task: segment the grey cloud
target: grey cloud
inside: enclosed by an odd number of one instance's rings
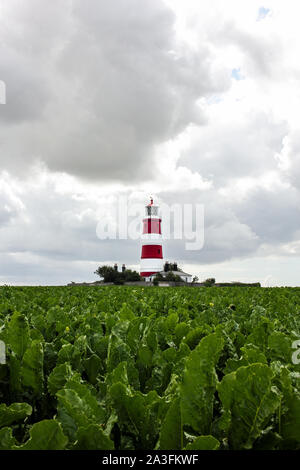
[[[170,192],[161,194],[162,201],[171,205],[175,203],[186,204],[202,204],[204,208],[204,244],[202,250],[189,251],[185,249],[185,245],[188,240],[174,240],[166,241],[165,254],[169,259],[178,259],[193,264],[210,263],[221,262],[232,258],[252,256],[260,246],[260,240],[255,231],[255,227],[252,227],[244,221],[240,220],[235,211],[235,206],[226,202],[226,198],[221,197],[215,190],[202,191],[192,190],[193,191],[186,190],[185,192],[178,194]]]
[[[16,270],[18,263],[23,263],[25,269],[27,259],[28,265],[27,269],[33,277],[39,269],[34,260],[39,257],[39,264],[46,265],[52,260],[53,270],[60,263],[65,263],[66,273],[69,265],[76,262],[89,264],[93,272],[101,262],[120,260],[128,264],[134,259],[139,260],[139,242],[128,240],[100,240],[97,236],[96,231],[98,220],[98,200],[79,200],[69,195],[61,194],[56,191],[53,183],[47,181],[37,187],[31,186],[23,187],[20,195],[24,206],[16,206],[13,219],[0,223],[0,254],[3,259],[10,259]],[[1,263],[0,275],[5,276],[11,272]],[[0,207],[5,207],[8,198],[4,194],[0,199]],[[58,277],[62,279],[63,272]],[[68,281],[67,275],[63,278]],[[89,276],[88,270],[85,275]]]
[[[287,242],[293,240],[299,236],[300,204],[300,193],[292,188],[289,187],[285,188],[277,188],[269,191],[257,188],[249,192],[246,201],[236,205],[235,212],[240,220],[251,227],[259,237],[261,243],[265,243],[274,244]]]
[[[279,163],[284,164],[283,174],[292,185],[299,191],[300,189],[300,130],[296,129],[288,133],[283,143],[282,150],[278,155],[281,159],[281,162],[279,159]]]
[[[14,218],[0,226],[1,245],[0,250],[0,280],[7,283],[14,282],[40,283],[64,282],[96,279],[93,273],[97,266],[104,263],[123,262],[130,265],[138,265],[140,257],[140,240],[100,240],[96,234],[97,224],[103,215],[99,208],[102,203],[104,214],[106,205],[93,197],[75,197],[71,194],[63,194],[58,192],[53,184],[46,180],[43,185],[33,186],[27,185],[22,188],[22,207],[16,203],[14,207]],[[242,259],[252,257],[260,253],[264,245],[268,244],[268,254],[272,253],[272,249],[279,252],[278,246],[300,237],[297,213],[299,205],[299,192],[279,191],[276,198],[273,193],[263,190],[250,192],[248,197],[242,200],[229,201],[214,190],[185,190],[179,194],[171,191],[158,194],[161,202],[170,204],[191,202],[204,204],[205,214],[205,243],[202,249],[197,251],[186,251],[185,246],[186,240],[165,240],[164,245],[164,255],[167,260],[176,260],[183,266],[187,263],[196,265],[216,263],[238,258]],[[107,204],[107,209],[110,213],[116,199]],[[2,195],[0,204],[2,208],[8,200]]]
[[[161,198],[168,204],[185,203],[203,204],[205,213],[204,228],[205,242],[202,250],[196,251],[185,251],[184,247],[185,241],[173,241],[167,242],[167,256],[171,258],[179,256],[187,262],[196,264],[221,262],[229,259],[249,257],[259,253],[264,245],[269,245],[268,254],[279,252],[278,247],[289,242],[299,240],[300,194],[297,190],[287,186],[274,186],[273,188],[267,189],[256,187],[251,190],[241,199],[238,195],[234,201],[232,195],[224,196],[214,189],[206,191],[185,191],[179,195],[171,192],[161,194]]]
[[[9,254],[0,253],[0,267],[1,265],[0,280],[0,284],[17,285],[64,285],[72,281],[79,282],[83,281],[90,282],[97,280],[96,276],[93,273],[95,264],[84,261],[80,262],[74,261],[57,260],[52,257],[40,256],[36,256],[29,253],[25,256],[18,254]]]
[[[110,179],[127,180],[148,179],[155,174],[153,155],[156,146],[175,136],[190,123],[202,123],[204,118],[196,103],[198,98],[212,92],[224,90],[230,86],[225,74],[214,73],[214,56],[204,44],[195,52],[177,41],[174,32],[174,14],[159,0],[141,2],[137,0],[111,2],[81,1],[71,1],[55,2],[53,7],[46,7],[47,16],[44,11],[44,4],[35,0],[28,0],[18,13],[15,1],[9,10],[11,27],[14,32],[21,23],[21,35],[26,44],[20,41],[17,34],[9,34],[9,47],[3,46],[3,55],[9,58],[14,79],[7,77],[7,88],[11,98],[11,103],[1,117],[11,122],[0,130],[2,165],[19,173],[28,169],[31,163],[38,160],[44,162],[50,170],[67,172],[88,179]],[[23,89],[25,94],[19,96],[17,91]],[[20,49],[22,61],[16,52]],[[31,22],[30,11],[35,19]],[[2,43],[6,39],[3,32]],[[22,126],[17,124],[22,118]]]
[[[288,130],[287,124],[283,119],[280,123],[267,113],[253,111],[242,116],[239,123],[226,122],[221,124],[215,122],[201,128],[191,148],[182,153],[180,163],[185,165],[194,171],[200,171],[203,177],[212,178],[216,188],[242,177],[260,177],[265,171],[277,170],[277,162],[274,156],[282,151],[283,140]]]
[[[6,128],[4,124],[14,126],[14,131],[16,134],[17,130],[15,126],[25,121],[34,121],[42,117],[46,103],[49,98],[50,89],[47,81],[48,77],[44,76],[43,72],[36,67],[36,62],[30,58],[25,58],[19,53],[13,50],[9,50],[2,45],[0,49],[1,62],[0,69],[0,79],[6,83],[6,104],[1,106],[0,113],[0,120],[3,130],[3,135]],[[20,147],[19,151],[22,151]]]

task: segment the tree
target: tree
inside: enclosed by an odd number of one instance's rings
[[[169,271],[165,277],[165,280],[173,282],[184,282],[179,275],[175,275],[172,271]]]
[[[215,283],[215,278],[209,278],[204,281],[204,285],[207,287],[210,287],[214,285]]]
[[[163,275],[159,272],[155,275],[155,279],[157,279],[159,281],[165,280],[164,279]]]
[[[119,285],[124,283],[125,282],[129,282],[140,281],[141,279],[140,274],[135,271],[133,271],[129,269],[125,270],[122,272],[117,271],[117,270],[110,266],[102,266],[97,268],[97,269],[94,273],[98,275],[103,278],[103,282],[105,283],[112,282]]]
[[[192,282],[195,283],[199,281],[199,280],[198,276],[194,276]]]
[[[105,283],[109,282],[113,282],[115,281],[117,277],[116,274],[118,273],[113,267],[109,266],[100,266],[102,267],[98,267],[94,274],[96,274],[103,278],[103,279]]]
[[[124,278],[125,282],[129,282],[140,281],[141,279],[141,277],[138,272],[127,269],[121,274],[124,274]]]

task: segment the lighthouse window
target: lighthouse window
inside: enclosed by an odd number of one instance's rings
[[[160,249],[158,249],[158,254],[160,254]]]
[[[151,216],[151,215],[154,216],[158,214],[158,207],[156,206],[146,206],[146,215]]]

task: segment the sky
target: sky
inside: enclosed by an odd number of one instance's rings
[[[186,250],[186,240],[164,240],[164,256],[201,280],[212,277],[219,281],[261,282],[263,286],[300,285],[300,31],[299,24],[300,4],[295,0],[211,0],[207,3],[196,0],[114,0],[110,2],[95,0],[0,0],[0,92],[6,90],[5,102],[0,98],[0,284],[19,285],[63,285],[70,282],[96,281],[95,270],[101,264],[122,263],[133,269],[139,269],[140,241],[135,239],[100,239],[97,230],[105,220],[112,218],[121,197],[130,203],[147,204],[150,195],[161,204],[196,204],[204,207],[204,243],[200,250]]]

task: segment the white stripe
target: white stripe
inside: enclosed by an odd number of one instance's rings
[[[155,234],[151,233],[153,234],[142,234],[141,236],[141,240],[143,244],[161,244],[162,242],[162,235],[160,234]],[[150,243],[147,243],[148,242]]]
[[[163,259],[155,258],[142,258],[140,264],[140,271],[143,272],[158,272],[163,270]]]

